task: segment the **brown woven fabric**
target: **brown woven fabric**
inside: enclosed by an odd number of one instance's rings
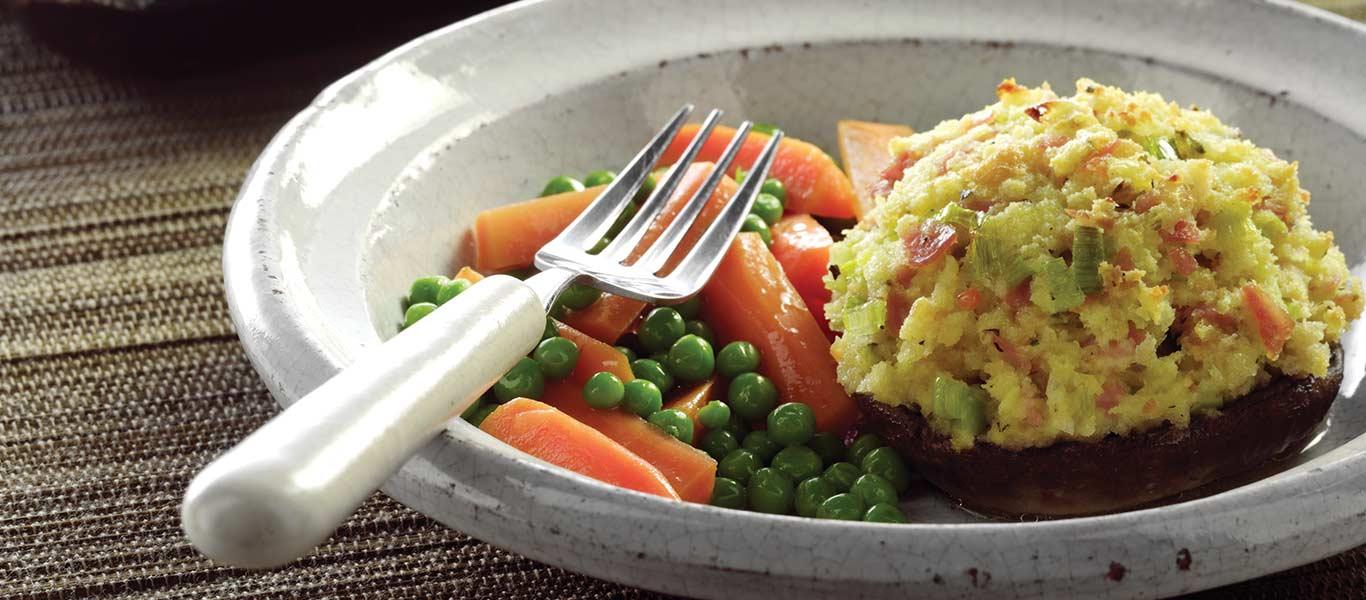
[[[329,81],[406,37],[442,24],[454,16],[448,11],[427,13],[427,21],[390,26],[364,43],[328,47],[211,76],[158,80],[107,67],[93,68],[50,48],[40,37],[47,25],[0,12],[0,598],[55,598],[116,595],[137,598],[435,597],[505,598],[633,598],[651,595],[555,569],[509,554],[446,528],[378,494],[319,551],[291,567],[269,572],[246,572],[217,566],[197,555],[181,536],[176,510],[184,486],[197,469],[273,415],[276,407],[241,352],[230,325],[221,287],[220,243],[233,195],[250,162],[276,129]],[[1214,592],[1209,597],[1269,598],[1359,595],[1366,587],[1366,551],[1359,550],[1301,569]]]

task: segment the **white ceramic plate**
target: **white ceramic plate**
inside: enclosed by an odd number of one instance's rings
[[[1314,192],[1313,219],[1333,231],[1358,275],[1366,274],[1366,215],[1360,194],[1366,151],[1365,29],[1339,18],[1280,2],[1169,0],[1160,2],[946,1],[793,2],[789,0],[612,3],[607,0],[554,0],[514,5],[435,32],[394,51],[329,88],[274,139],[250,174],[229,222],[224,265],[233,319],[254,365],[285,406],[326,379],[360,352],[395,333],[406,285],[418,275],[452,271],[468,259],[466,230],[479,209],[533,195],[548,176],[620,165],[682,101],[727,108],[731,117],[777,123],[796,136],[831,147],[837,117],[905,122],[922,129],[994,101],[993,88],[1006,75],[1032,85],[1047,80],[1066,91],[1080,75],[1206,107],[1282,156],[1301,161],[1301,180]],[[895,526],[778,517],[670,502],[603,485],[525,457],[461,422],[451,434],[432,443],[383,488],[393,497],[459,530],[536,559],[615,581],[684,595],[715,597],[869,597],[908,593],[939,598],[986,593],[1023,597],[1159,596],[1206,588],[1306,563],[1366,542],[1366,407],[1360,403],[1366,329],[1359,322],[1346,339],[1347,375],[1328,430],[1311,450],[1227,491],[1157,508],[1101,517],[1025,523],[987,522],[957,510],[928,489],[906,504],[915,524]]]

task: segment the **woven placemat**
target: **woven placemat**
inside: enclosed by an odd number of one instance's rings
[[[97,13],[0,12],[0,598],[55,598],[114,595],[138,598],[454,597],[481,598],[639,598],[656,596],[545,566],[468,538],[377,494],[316,553],[286,568],[263,573],[220,567],[199,556],[181,536],[176,510],[185,484],[197,469],[276,413],[276,407],[240,349],[227,315],[219,271],[222,233],[235,191],[251,161],[275,131],[326,83],[408,37],[443,24],[470,10],[446,8],[414,10],[414,17],[399,22],[365,23],[366,32],[314,46],[292,42],[281,48],[284,58],[242,63],[240,55],[267,55],[266,49],[212,51],[201,38],[188,50],[149,67],[158,47],[143,40],[134,52],[100,52],[107,38],[148,33]],[[1366,591],[1366,550],[1360,549],[1310,566],[1209,593],[1220,598],[1350,597]],[[186,76],[197,65],[215,67],[211,76]]]

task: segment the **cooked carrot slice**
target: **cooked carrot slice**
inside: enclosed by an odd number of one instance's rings
[[[717,379],[714,375],[711,379],[697,384],[666,404],[663,408],[680,410],[690,418],[694,425],[694,443],[700,440],[705,428],[701,424],[698,417],[701,410],[710,401],[722,397],[718,392],[720,385]]]
[[[566,379],[547,383],[542,397],[544,401],[618,443],[652,465],[662,473],[683,500],[700,503],[709,502],[715,478],[716,462],[704,452],[680,441],[635,415],[619,409],[600,410],[589,407],[581,396],[582,385]]]
[[[828,272],[829,252],[834,240],[829,232],[809,215],[799,214],[785,216],[771,230],[773,242],[771,251],[782,267],[784,272],[828,338],[834,340],[833,332],[829,329],[824,308],[831,298],[831,292],[824,286],[823,278]]]
[[[536,252],[562,231],[598,196],[605,186],[597,186],[577,192],[570,192],[538,198],[482,211],[477,215],[473,229],[475,253],[475,268],[486,273],[499,272],[531,266]]]
[[[579,349],[579,361],[566,379],[582,386],[593,375],[602,371],[607,371],[616,375],[624,381],[634,379],[627,357],[607,343],[563,323],[555,322],[559,335],[574,342]]]
[[[850,179],[861,206],[861,214],[865,214],[874,207],[875,197],[874,189],[882,179],[884,171],[892,159],[887,145],[894,138],[912,135],[913,130],[908,126],[853,120],[842,120],[837,122],[837,135],[842,164]]]
[[[784,137],[776,152],[768,175],[781,181],[786,189],[786,208],[788,212],[807,213],[836,218],[856,218],[862,214],[853,187],[848,178],[824,151],[809,143],[790,137]],[[722,155],[726,146],[734,137],[735,129],[717,125],[699,151],[698,160],[715,161]],[[749,169],[769,139],[765,134],[751,133],[746,139],[733,164]],[[663,163],[670,164],[678,160],[686,146],[697,136],[700,126],[696,124],[685,125],[666,151],[662,159]],[[734,166],[729,173],[734,175]]]
[[[564,322],[600,340],[614,342],[621,337],[647,304],[636,300],[605,294],[602,298],[585,308],[565,315]],[[686,203],[700,188],[715,167],[713,163],[698,162],[690,166],[667,201],[660,215],[645,232],[642,241],[630,255],[631,259],[638,258],[662,233],[664,229],[678,214]],[[737,186],[731,178],[725,177],[714,191],[694,224],[686,233],[679,245],[680,252],[676,253],[666,265],[665,270],[672,269],[695,244],[710,223],[720,212],[737,191]]]
[[[483,279],[483,275],[477,271],[469,267],[462,267],[454,279],[463,279],[471,283],[475,283]]]
[[[480,426],[482,430],[509,445],[550,463],[600,481],[625,488],[676,500],[681,498],[661,472],[649,463],[597,430],[546,404],[526,398],[517,398],[499,407],[487,416]]]
[[[580,348],[579,362],[569,376],[561,380],[547,382],[542,400],[610,438],[658,469],[684,500],[701,503],[709,502],[715,478],[716,462],[706,453],[676,439],[637,416],[621,410],[600,410],[589,407],[582,397],[583,383],[597,371],[610,371],[625,381],[633,379],[626,358],[613,347],[563,324],[557,324],[560,335],[574,341]]]
[[[704,315],[722,341],[745,340],[754,344],[761,352],[760,372],[774,381],[784,402],[803,402],[812,408],[820,431],[842,433],[852,426],[857,416],[856,406],[836,379],[836,364],[830,353],[830,344],[800,296],[784,274],[782,268],[757,233],[741,233],[727,251],[711,280],[702,290]]]
[[[563,317],[564,322],[598,340],[613,342],[620,339],[644,308],[645,303],[625,297],[604,293],[599,299],[583,309],[572,311]]]

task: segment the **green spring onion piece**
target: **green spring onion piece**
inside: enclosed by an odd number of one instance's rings
[[[887,313],[885,300],[874,299],[846,311],[844,316],[845,332],[850,335],[871,335],[885,325]]]
[[[986,431],[987,426],[984,408],[985,404],[984,391],[950,377],[940,376],[934,380],[932,392],[934,414],[949,424],[953,429],[966,432],[974,436],[978,435]]]
[[[1174,143],[1177,154],[1184,158],[1190,158],[1204,155],[1206,151],[1204,147],[1200,142],[1196,140],[1185,131],[1177,131],[1177,136]]]
[[[1085,296],[1062,258],[1053,257],[1042,262],[1031,290],[1031,301],[1050,314],[1054,314],[1066,311],[1081,305],[1085,300]]]
[[[941,209],[933,218],[938,221],[952,225],[959,230],[960,235],[976,230],[980,222],[981,213],[963,207],[956,202],[950,202]]]
[[[1171,160],[1176,160],[1181,159],[1175,147],[1170,139],[1164,136],[1146,138],[1142,143],[1145,150],[1151,155],[1156,158]]]
[[[1254,213],[1252,219],[1254,224],[1267,239],[1274,241],[1289,233],[1288,228],[1282,220],[1273,213],[1265,210],[1259,210]]]
[[[987,283],[1000,281],[1007,287],[1013,287],[1031,276],[1034,272],[1029,265],[1011,250],[1006,248],[999,238],[986,235],[977,235],[971,246],[972,260],[977,277]]]
[[[1101,230],[1096,226],[1077,226],[1072,245],[1072,275],[1077,285],[1083,293],[1088,294],[1099,292],[1103,287],[1098,268],[1104,254],[1104,247]]]

